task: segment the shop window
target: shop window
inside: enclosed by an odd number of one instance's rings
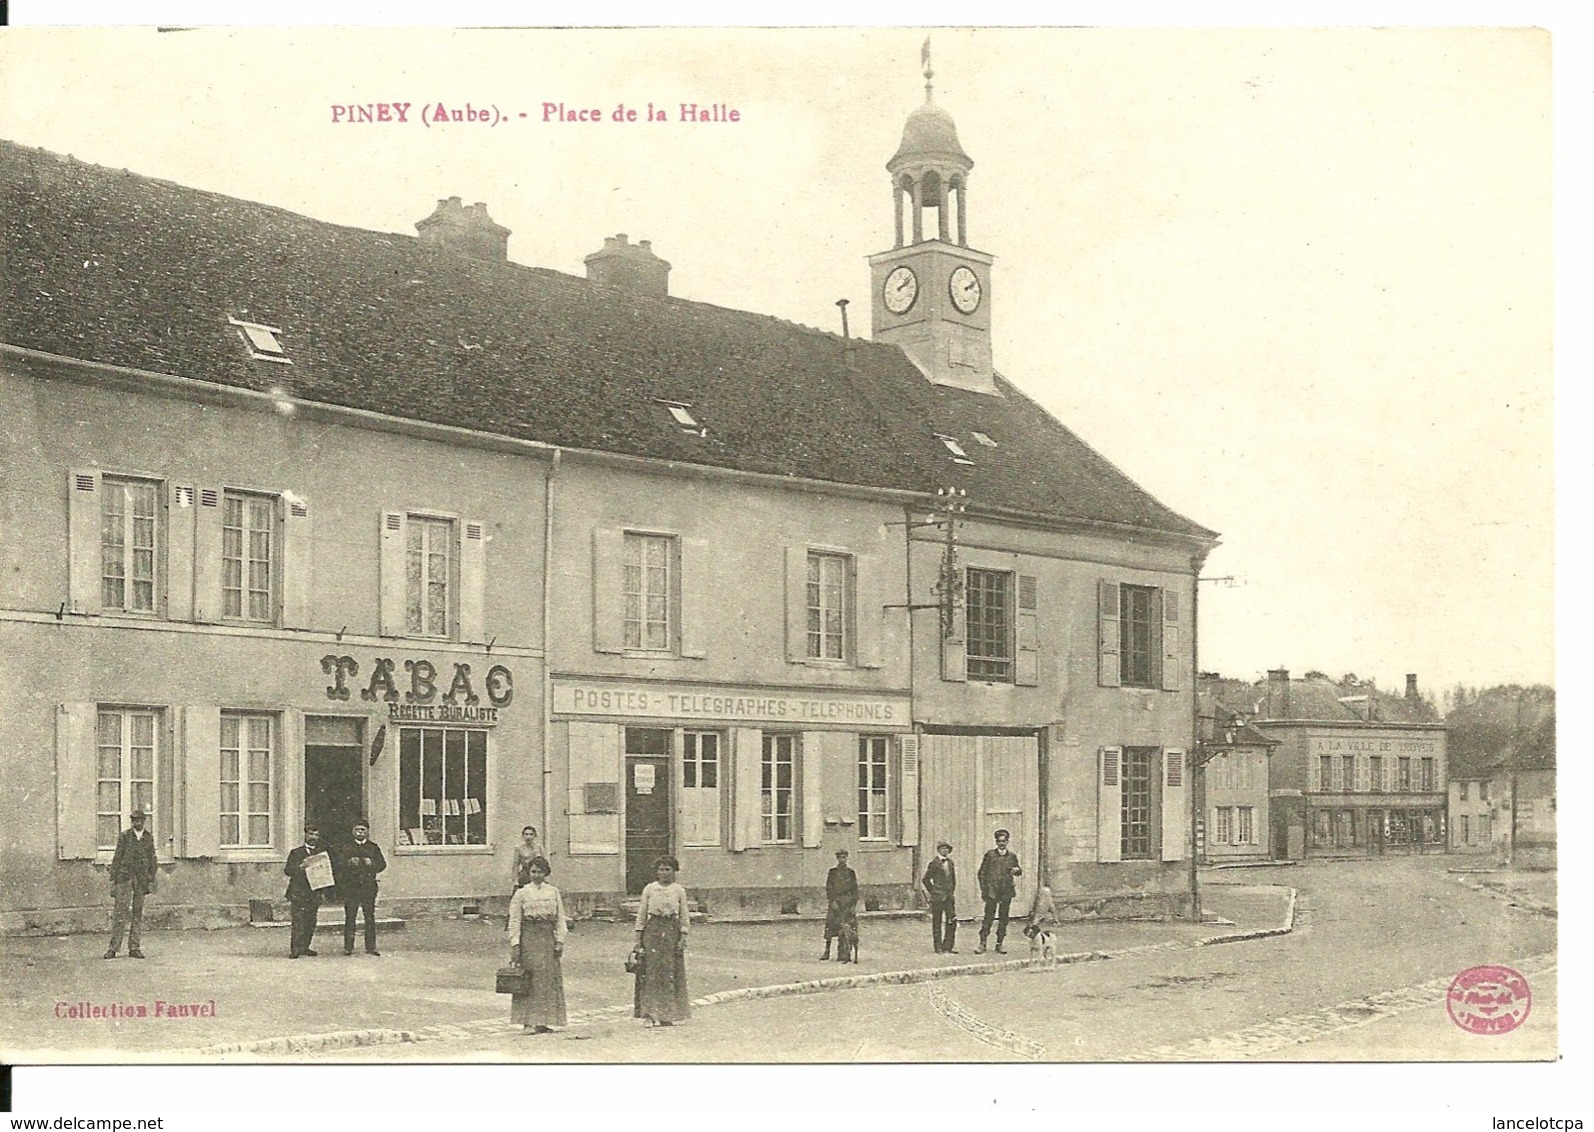
[[[224,848],[268,848],[272,846],[274,779],[274,720],[272,716],[223,713],[220,720],[220,846]]]
[[[970,568],[966,575],[967,638],[966,643],[967,679],[976,681],[1013,682],[1013,573]]]
[[[1160,753],[1157,748],[1125,747],[1123,751],[1121,800],[1120,804],[1121,860],[1153,860],[1157,847],[1154,831],[1157,827],[1157,771]]]
[[[123,708],[100,708],[97,713],[96,843],[99,849],[114,849],[121,831],[129,826],[129,815],[137,808],[147,813],[146,829],[156,835],[156,775],[160,713],[151,709]]]
[[[399,779],[401,844],[438,846],[470,846],[487,844],[487,780],[488,732],[480,729],[424,728],[400,728],[399,743]]]
[[[101,487],[101,604],[104,609],[131,612],[151,613],[157,610],[157,570],[159,561],[157,506],[159,485],[153,481],[104,476]]]
[[[227,491],[222,499],[222,614],[225,619],[272,623],[276,617],[277,523],[277,501],[274,497]]]
[[[723,770],[723,738],[719,732],[686,730],[682,737],[682,843],[691,846],[716,846],[721,844],[721,804],[720,783]]]
[[[1233,810],[1229,807],[1217,807],[1214,812],[1214,832],[1213,837],[1214,843],[1222,845],[1230,844],[1233,839]]]
[[[1236,843],[1248,845],[1256,844],[1256,839],[1254,821],[1254,808],[1249,806],[1239,806],[1237,812]]]
[[[797,764],[799,755],[797,734],[765,732],[762,738],[761,782],[762,842],[773,844],[791,843],[795,836]]]
[[[627,532],[624,537],[623,630],[625,648],[644,651],[668,651],[673,648],[675,549],[675,540],[671,537]]]
[[[890,739],[883,736],[860,736],[857,773],[858,807],[858,836],[861,841],[886,841],[889,837],[889,795],[888,766]]]
[[[849,657],[848,625],[850,620],[848,585],[851,563],[847,555],[809,551],[807,555],[806,605],[807,623],[807,656],[812,659],[845,660]]]

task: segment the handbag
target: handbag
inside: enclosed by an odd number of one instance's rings
[[[496,973],[495,993],[517,995],[529,995],[532,991],[532,972],[528,969],[517,966],[506,966],[498,969]]]
[[[645,966],[645,953],[641,947],[635,947],[628,954],[624,962],[624,968],[627,973],[638,974],[643,973]]]

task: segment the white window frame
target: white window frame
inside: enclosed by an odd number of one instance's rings
[[[802,753],[799,733],[766,731],[762,737],[762,750],[760,758],[760,780],[761,840],[763,844],[784,845],[797,843],[799,832],[798,784],[800,779]],[[783,764],[789,768],[788,785],[781,787],[779,770]],[[782,819],[786,825],[785,836],[780,836]]]
[[[851,578],[854,572],[851,555],[810,549],[807,553],[806,608],[807,612],[806,651],[810,660],[846,663],[853,651]],[[834,575],[829,578],[825,576],[828,569]]]
[[[492,804],[493,759],[492,728],[480,728],[426,725],[399,726],[394,744],[397,782],[398,831],[394,847],[402,853],[492,853],[489,818]],[[463,734],[465,738],[465,791],[469,789],[472,736],[481,736],[482,797],[475,799],[479,809],[451,814],[448,802],[462,803],[472,797],[469,793],[450,798],[447,746],[449,734]],[[440,798],[427,798],[425,736],[433,731],[442,735]],[[405,740],[411,731],[420,735],[415,757],[417,814],[405,814]],[[474,828],[480,831],[480,840],[447,841],[452,819],[458,819],[465,838],[469,838]],[[410,830],[419,830],[422,835],[421,843],[409,842]],[[427,813],[427,801],[433,802],[434,813]],[[437,818],[434,830],[427,818]],[[415,817],[416,825],[406,824],[410,817]],[[441,840],[429,840],[433,831]]]
[[[893,786],[891,768],[891,741],[889,736],[873,735],[859,735],[858,740],[857,781],[857,829],[860,842],[883,843],[891,839],[891,793]]]
[[[220,718],[219,744],[220,804],[218,846],[226,850],[273,849],[275,843],[278,760],[276,745],[279,729],[275,715],[265,713],[224,711]],[[250,832],[256,818],[265,822],[265,839],[257,841]],[[256,778],[254,757],[257,753],[265,757],[264,779]],[[255,786],[264,788],[264,808],[257,808]],[[236,823],[236,832],[230,841],[226,830],[229,817]],[[258,726],[264,726],[263,746],[256,743]],[[229,754],[237,761],[229,777]],[[229,806],[229,785],[236,791]],[[229,744],[229,726],[235,731]]]
[[[455,517],[413,512],[405,516],[404,574],[405,624],[407,636],[427,639],[452,640],[456,623],[457,576],[459,566],[458,523]],[[429,614],[432,607],[428,599],[433,586],[443,586],[442,615],[443,623],[440,628],[432,624]],[[434,560],[442,556],[441,580],[433,575],[439,568]],[[412,559],[418,558],[418,570],[412,570]],[[419,548],[412,546],[412,540],[418,536]],[[440,552],[436,544],[440,538],[443,546]]]
[[[621,561],[622,579],[622,646],[626,652],[671,653],[676,651],[678,639],[679,576],[679,541],[674,535],[628,530],[623,533]],[[648,561],[650,547],[662,550],[663,568]],[[654,617],[650,602],[657,600],[662,607],[662,617]],[[650,575],[662,569],[662,579]]]
[[[1235,824],[1236,844],[1253,845],[1257,843],[1254,816],[1254,807],[1248,806],[1236,806]]]
[[[222,616],[225,621],[270,625],[276,623],[280,607],[281,549],[282,545],[280,497],[266,493],[227,488],[222,495],[221,589],[222,593]],[[249,523],[251,505],[263,505],[267,518],[267,557],[265,561],[265,590],[255,587],[255,579],[248,568],[259,560],[252,556],[252,536],[260,530]],[[262,592],[265,596],[265,616],[254,616],[252,598]],[[238,531],[239,555],[229,555],[227,545],[229,533]],[[231,561],[238,563],[238,587],[229,586],[228,565]],[[235,504],[240,508],[243,525],[233,525],[231,512]],[[231,601],[235,595],[238,600],[238,612],[232,612]]]
[[[122,831],[129,827],[131,810],[142,807],[148,814],[146,829],[154,837],[157,824],[163,713],[157,708],[98,705],[96,716],[96,847],[101,852],[114,850]],[[136,719],[149,721],[149,745],[134,744],[132,723]],[[134,751],[146,749],[149,753],[149,773],[146,777],[134,775]],[[117,719],[115,743],[108,742],[106,720]],[[107,818],[115,819],[115,831],[107,840],[101,832]],[[107,752],[116,751],[115,775],[107,774]],[[115,804],[108,805],[107,786],[115,786]]]
[[[144,477],[106,474],[101,477],[100,530],[101,563],[99,584],[102,609],[123,613],[156,615],[160,612],[162,595],[162,515],[163,481]],[[150,601],[148,607],[132,605],[130,599],[139,580],[135,572],[136,560],[140,549],[149,553],[149,575]],[[150,531],[149,546],[139,547],[137,537],[139,516],[134,511],[132,489],[148,490],[152,509],[147,517]],[[114,494],[122,506],[114,524],[119,543],[113,544],[106,538],[113,530],[113,517],[108,510]],[[121,602],[111,601],[107,588],[111,584],[120,584],[122,591]],[[120,576],[107,573],[114,557],[121,571]]]
[[[1214,844],[1227,845],[1232,844],[1233,830],[1232,807],[1216,807],[1214,813],[1214,831],[1213,838]]]
[[[689,847],[717,847],[723,844],[724,826],[722,819],[725,780],[728,769],[727,755],[729,747],[726,732],[709,729],[685,728],[680,732],[681,756],[681,809],[684,816],[689,810],[697,821],[696,836],[692,836],[693,822],[682,821],[682,845]],[[705,786],[705,769],[713,768],[714,786]],[[704,748],[706,739],[712,739],[713,754],[705,758]]]

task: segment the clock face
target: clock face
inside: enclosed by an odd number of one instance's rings
[[[883,302],[889,312],[900,315],[908,311],[916,301],[918,289],[918,280],[912,269],[906,266],[898,266],[887,275],[883,287]]]
[[[971,314],[979,307],[982,297],[982,290],[980,282],[973,270],[966,266],[959,266],[952,273],[949,280],[949,291],[951,300],[958,311],[965,314]]]

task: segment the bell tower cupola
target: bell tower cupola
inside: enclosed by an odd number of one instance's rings
[[[968,247],[967,185],[973,161],[962,149],[952,116],[934,102],[928,39],[922,51],[926,100],[908,116],[897,151],[886,166],[891,179],[895,228],[895,248],[869,257],[872,277],[872,337],[899,345],[930,382],[988,393],[995,393],[990,342],[990,268],[994,257]],[[933,231],[927,231],[926,211],[933,211]]]

